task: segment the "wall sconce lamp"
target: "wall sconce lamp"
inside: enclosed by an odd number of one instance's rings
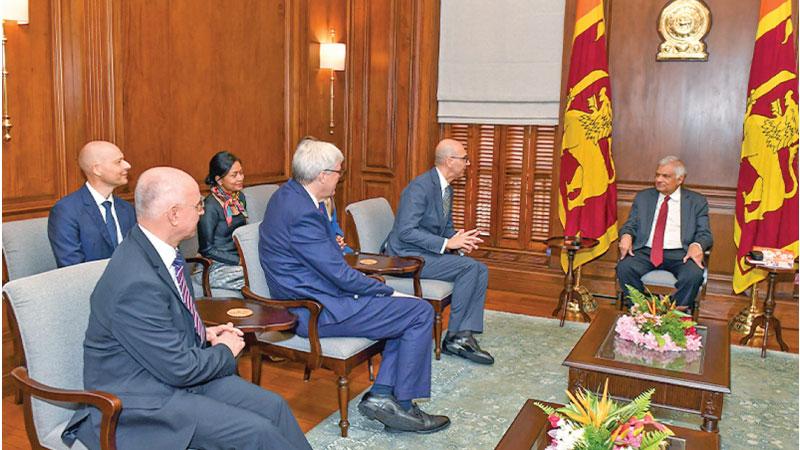
[[[330,69],[330,96],[329,113],[330,115],[329,130],[330,135],[334,133],[334,91],[335,71],[345,71],[346,45],[343,43],[335,43],[335,30],[330,28],[330,43],[324,43],[320,44],[320,69]]]
[[[8,74],[6,66],[6,42],[7,40],[4,29],[2,35],[2,95],[3,99],[2,112],[2,125],[3,141],[7,142],[11,140],[11,133],[12,123],[9,114],[8,101],[7,78]],[[28,24],[28,0],[3,0],[0,10],[0,19],[3,23],[3,28],[6,21],[16,21],[18,25]]]

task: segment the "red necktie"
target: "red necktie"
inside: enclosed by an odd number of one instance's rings
[[[653,237],[650,258],[653,265],[657,267],[660,266],[663,261],[663,255],[664,237],[668,211],[668,202],[670,197],[666,196],[659,210]]]

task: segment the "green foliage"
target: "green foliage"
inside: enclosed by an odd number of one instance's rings
[[[610,448],[612,443],[610,439],[611,433],[607,428],[598,428],[591,426],[585,428],[583,438],[581,449],[590,450],[606,450]]]
[[[672,435],[672,433],[664,431],[649,431],[643,433],[643,437],[642,442],[640,446],[640,450],[659,450],[659,445],[663,440]]]
[[[643,417],[649,410],[651,403],[651,398],[655,390],[652,388],[644,392],[643,392],[626,405],[616,409],[613,413],[609,415],[609,420],[611,420],[613,415],[617,424],[628,421],[632,417],[639,419]],[[613,422],[609,422],[610,425]]]
[[[557,414],[555,409],[547,405],[543,404],[539,402],[534,402],[534,404],[542,410],[547,416],[554,415],[561,415]]]

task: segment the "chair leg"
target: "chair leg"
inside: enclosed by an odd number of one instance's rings
[[[338,377],[338,396],[340,415],[339,425],[341,430],[341,437],[347,437],[349,428],[348,413],[349,385],[349,381],[346,375]]]
[[[374,382],[375,378],[374,374],[373,357],[369,357],[367,361],[368,370],[369,376],[369,380]]]
[[[260,385],[261,376],[262,354],[255,346],[250,346],[251,360],[251,382],[256,385]]]
[[[303,379],[305,383],[306,382],[310,380],[311,373],[312,369],[308,367],[305,367],[304,370],[304,375]]]
[[[617,301],[618,309],[621,311],[625,310],[624,309],[624,297],[623,293],[620,289],[617,293]]]
[[[434,339],[435,359],[440,361],[441,355],[442,327],[442,315],[438,308],[435,312],[434,329],[433,331],[434,335]]]

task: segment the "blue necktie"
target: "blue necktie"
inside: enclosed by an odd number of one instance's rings
[[[117,231],[117,227],[116,222],[112,213],[112,205],[110,201],[104,201],[101,205],[105,208],[106,214],[106,227],[111,239],[112,248],[116,248],[118,244]]]

